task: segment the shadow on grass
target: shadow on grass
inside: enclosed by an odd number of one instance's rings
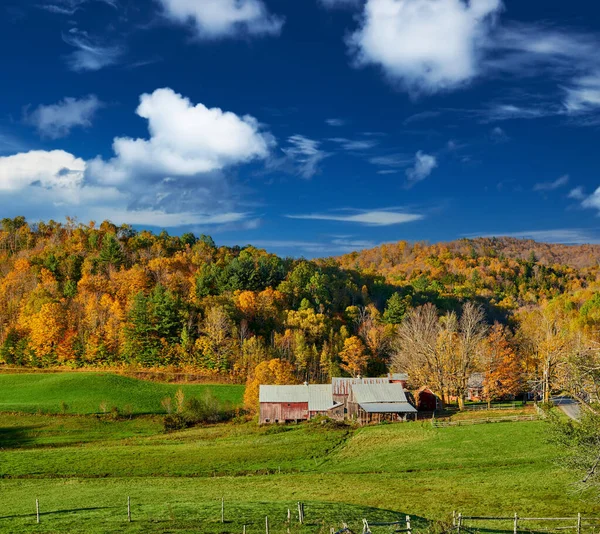
[[[32,425],[30,426],[0,427],[0,449],[6,449],[21,448],[35,443],[35,438],[32,433],[36,430],[43,427],[43,425]]]
[[[79,512],[92,511],[114,509],[120,508],[115,506],[106,506],[104,507],[95,507],[77,508],[71,509],[40,512],[40,517],[74,513]],[[34,518],[36,517],[36,513],[35,512],[31,513],[21,514],[16,515],[4,516],[0,516],[0,520],[9,519],[13,519],[33,517]]]

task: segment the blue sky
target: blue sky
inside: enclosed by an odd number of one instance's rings
[[[469,0],[2,0],[0,23],[3,74],[0,107],[0,195],[3,216],[26,215],[31,221],[75,215],[82,222],[107,219],[140,227],[211,234],[218,244],[254,244],[280,254],[311,257],[338,254],[400,239],[436,241],[483,235],[507,235],[567,243],[600,242],[598,150],[600,110],[600,6],[587,0]]]

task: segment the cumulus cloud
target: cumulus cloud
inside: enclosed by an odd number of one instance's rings
[[[432,93],[456,88],[469,82],[478,72],[482,47],[489,38],[494,21],[502,6],[501,0],[472,0],[468,3],[462,0],[367,0],[358,30],[350,36],[348,42],[357,64],[379,66],[389,78],[413,94]]]
[[[72,28],[68,33],[63,35],[64,42],[76,49],[66,56],[66,60],[68,68],[76,72],[89,71],[96,71],[101,69],[118,63],[123,55],[124,50],[121,46],[111,45],[105,43],[98,39],[92,38],[87,32],[81,31],[76,28]]]
[[[54,104],[48,105],[40,105],[36,109],[26,116],[26,122],[35,126],[41,135],[47,137],[54,139],[67,136],[73,127],[87,127],[91,126],[93,117],[99,108],[103,105],[94,94],[80,99],[68,97]]]
[[[235,166],[266,157],[274,141],[271,135],[262,131],[254,117],[243,116],[198,104],[194,105],[189,100],[169,89],[160,89],[142,96],[136,113],[147,120],[150,133],[147,139],[114,138],[114,156],[108,160],[98,157],[88,162],[62,150],[26,152],[0,158],[0,191],[4,205],[19,213],[30,213],[33,209],[37,217],[47,218],[73,215],[85,218],[110,218],[117,222],[163,226],[226,224],[240,223],[252,215],[238,208],[237,188],[232,185],[228,170]]]
[[[0,191],[20,191],[34,184],[46,189],[56,189],[69,190],[75,189],[82,184],[86,164],[84,160],[76,157],[71,154],[61,150],[52,151],[30,151],[0,158]]]
[[[90,162],[90,171],[97,180],[106,183],[120,183],[141,175],[152,176],[162,179],[167,176],[192,176],[221,170],[226,167],[250,161],[259,158],[266,158],[274,141],[271,135],[261,131],[257,119],[248,115],[242,117],[218,108],[208,108],[201,103],[194,105],[188,99],[168,88],[156,89],[152,94],[143,94],[136,112],[139,116],[148,120],[149,139],[118,137],[113,140],[114,157],[107,162],[98,158]]]
[[[552,191],[560,188],[567,185],[569,182],[569,175],[563,175],[555,180],[548,182],[544,182],[536,183],[533,188],[534,191]]]
[[[537,118],[550,115],[579,115],[600,109],[600,62],[597,52],[600,41],[597,35],[580,31],[557,29],[545,23],[519,23],[508,21],[501,23],[500,16],[504,8],[502,0],[366,0],[357,28],[346,41],[357,66],[377,66],[393,84],[415,96],[459,89],[479,77],[510,76],[524,78],[543,74],[556,81],[564,97],[552,106],[508,106],[497,110],[498,120],[513,118]]]
[[[407,185],[411,186],[418,182],[427,178],[438,165],[436,157],[425,153],[421,151],[418,151],[415,156],[414,165],[406,170]]]
[[[262,0],[159,0],[167,17],[176,23],[192,25],[198,38],[210,40],[247,35],[270,35],[279,34],[284,22],[282,17],[271,14]]]
[[[344,214],[328,213],[320,213],[289,215],[285,216],[292,219],[324,220],[362,224],[372,226],[386,226],[417,221],[423,219],[423,215],[414,213],[394,211],[392,210],[359,210],[355,213]]]

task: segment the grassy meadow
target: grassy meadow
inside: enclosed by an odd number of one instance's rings
[[[252,422],[220,424],[164,434],[160,415],[141,415],[114,421],[102,415],[53,415],[0,413],[0,532],[30,533],[73,532],[77,533],[166,532],[241,533],[245,524],[247,534],[265,532],[265,518],[268,514],[272,533],[326,533],[345,522],[356,532],[362,530],[362,517],[372,522],[398,520],[410,513],[414,527],[421,531],[439,522],[448,522],[453,509],[467,514],[561,516],[583,514],[600,516],[600,504],[584,500],[569,487],[578,475],[559,469],[553,461],[558,452],[545,438],[545,423],[540,421],[434,428],[427,422],[379,425],[357,429],[344,426],[314,423],[262,428]],[[306,503],[306,525],[287,524],[287,508],[294,512],[298,500]],[[40,498],[41,524],[35,525],[35,498]],[[128,524],[126,513],[127,496],[131,496],[133,521]],[[221,497],[225,498],[225,523],[220,522]],[[373,527],[373,533],[394,531],[388,527]],[[500,527],[512,532],[511,523]]]
[[[228,401],[235,405],[241,405],[244,387],[240,385],[192,384],[169,384],[146,381],[109,373],[87,372],[66,373],[20,374],[0,374],[0,411],[4,412],[47,413],[63,413],[63,403],[67,405],[66,413],[76,414],[93,414],[102,412],[100,405],[104,402],[108,409],[115,406],[121,410],[128,411],[134,414],[150,414],[165,413],[160,401],[167,396],[173,397],[180,387],[187,397],[202,397],[208,390],[221,401]]]

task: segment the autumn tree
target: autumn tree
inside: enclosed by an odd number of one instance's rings
[[[485,374],[483,396],[489,402],[508,397],[513,397],[523,391],[524,380],[523,373],[523,367],[513,346],[509,341],[509,334],[503,325],[496,323],[491,329],[485,341],[483,349],[483,369]]]
[[[272,360],[262,362],[258,364],[248,378],[244,395],[244,404],[247,410],[253,413],[257,411],[259,404],[259,391],[260,385],[280,385],[293,384],[297,383],[293,367],[289,362],[279,359],[270,359]]]
[[[359,337],[355,336],[351,336],[345,340],[343,349],[340,353],[340,357],[342,362],[341,367],[344,371],[348,372],[353,378],[361,374],[365,371],[368,361],[368,357],[363,343]]]

